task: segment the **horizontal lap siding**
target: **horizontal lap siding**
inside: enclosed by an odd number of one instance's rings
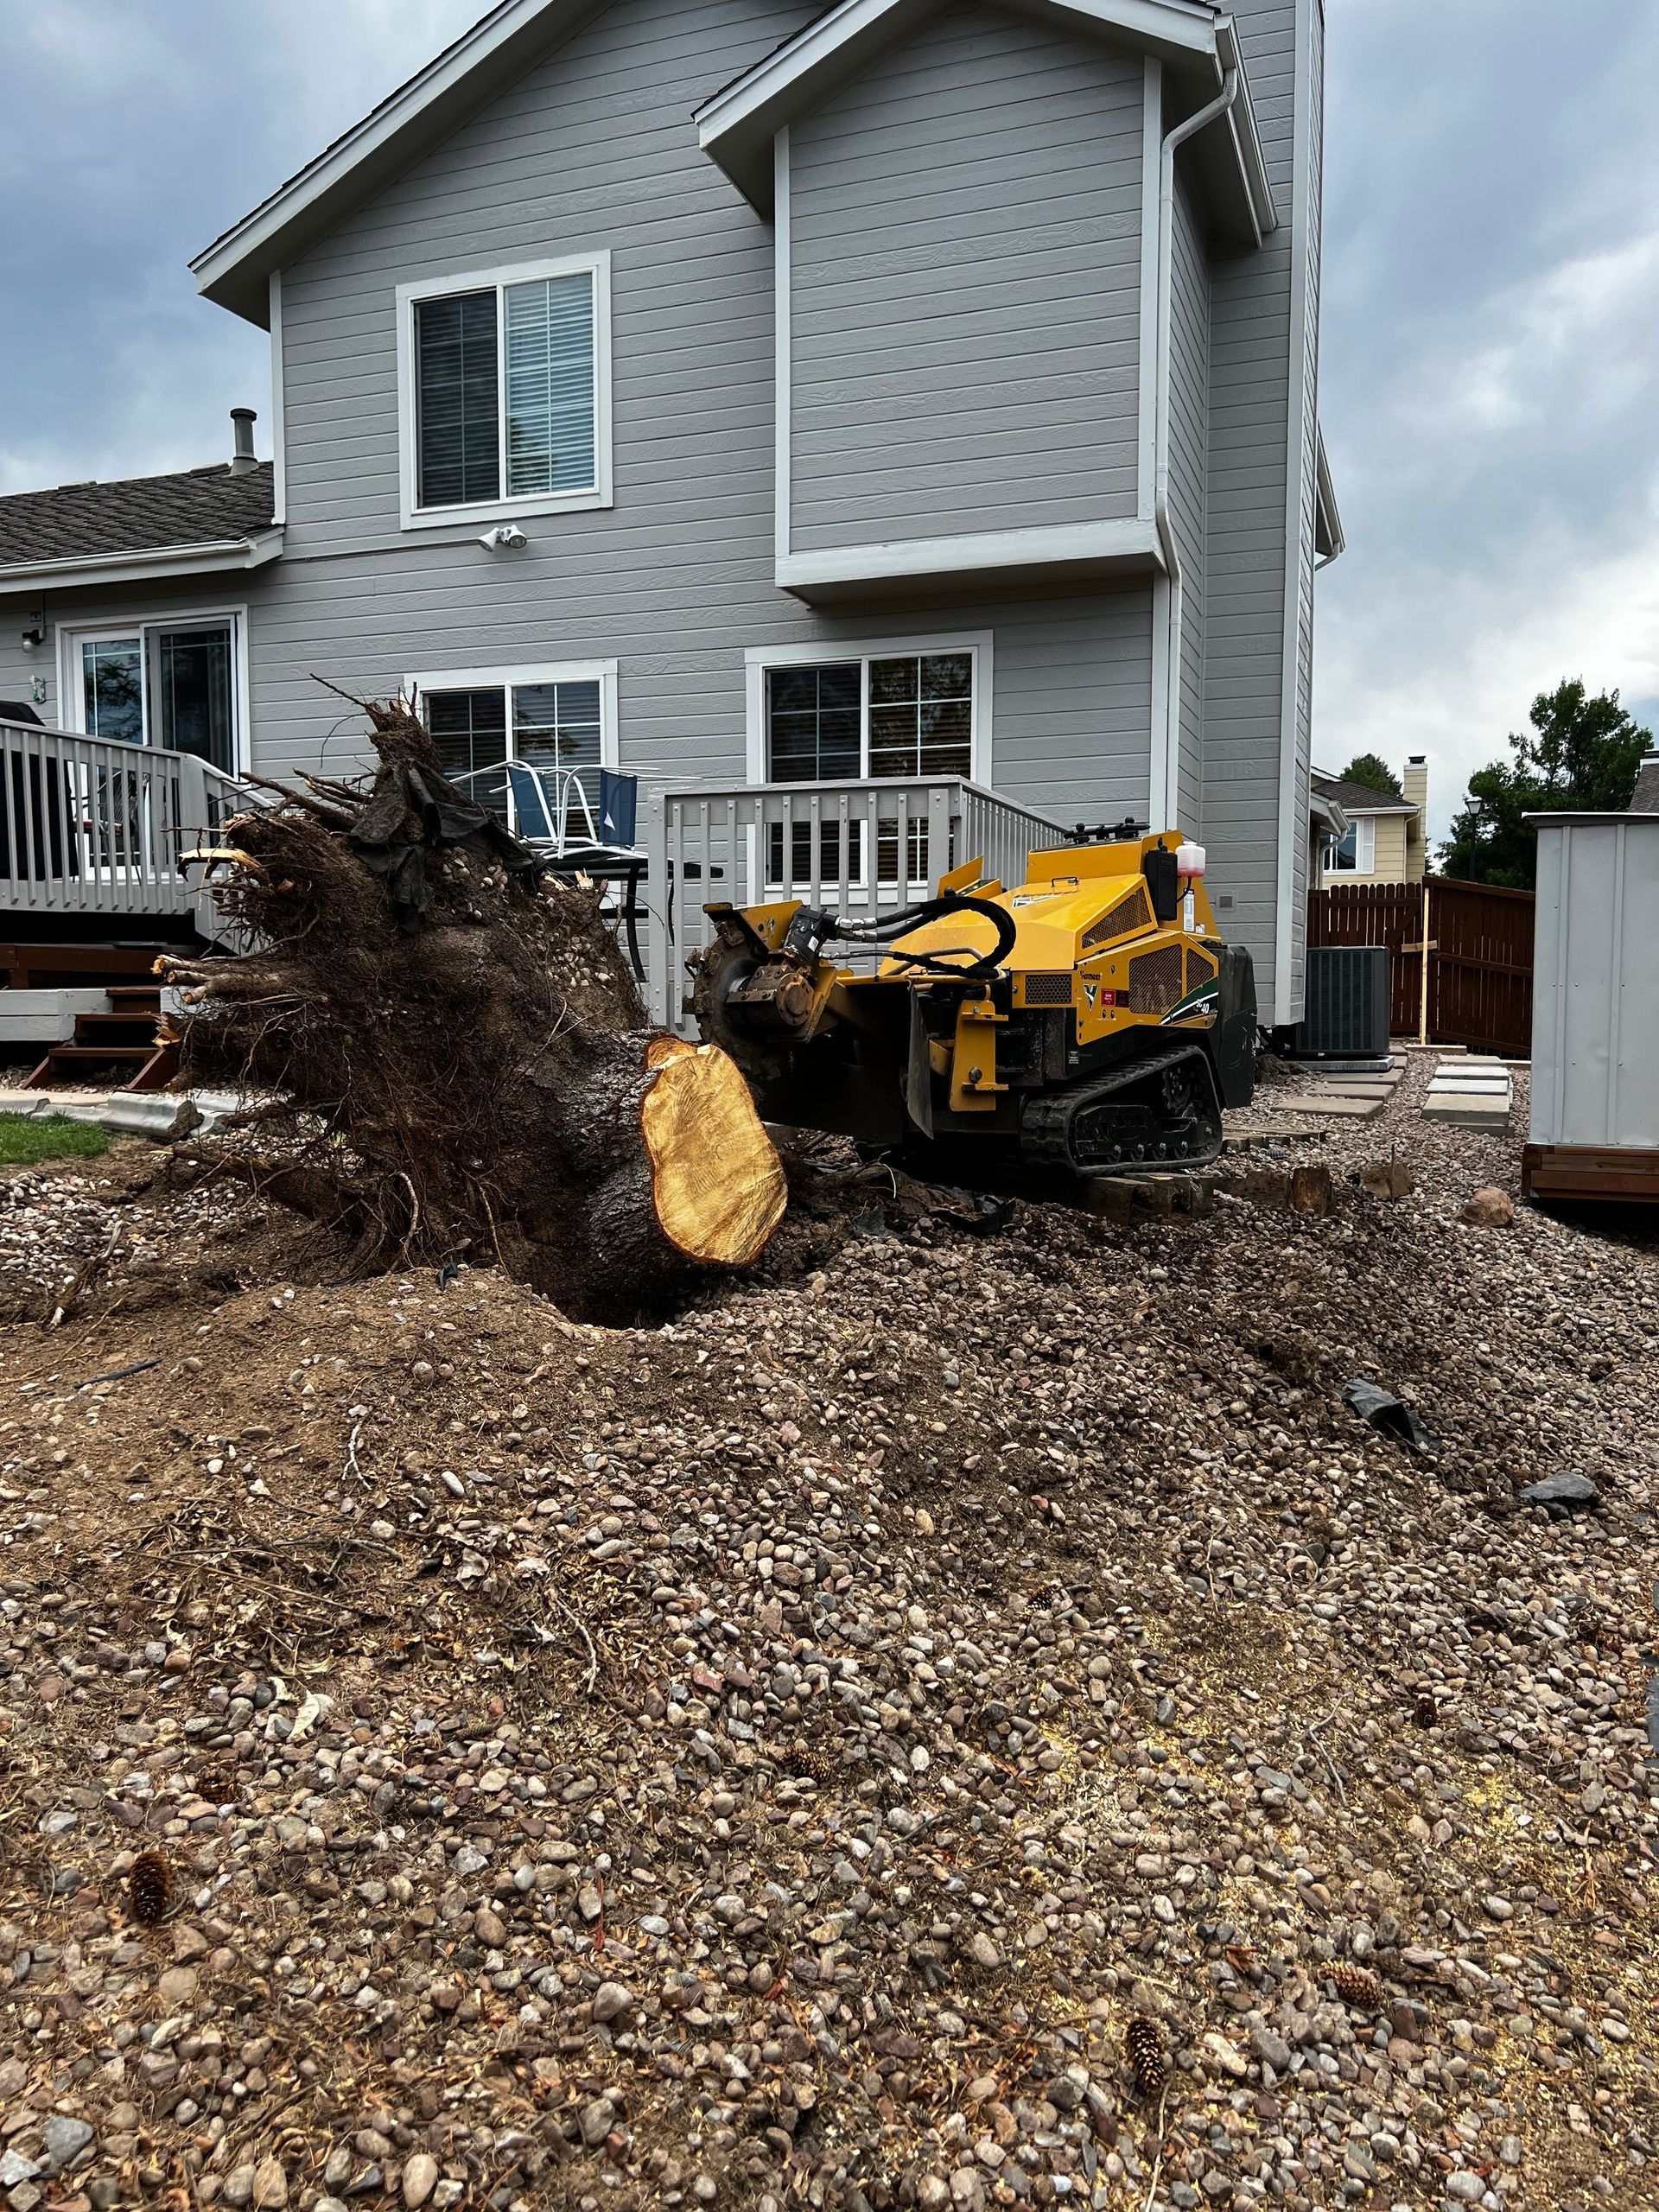
[[[993,780],[997,789],[1068,826],[1078,821],[1118,820],[1130,811],[1143,819],[1150,798],[1147,741],[1152,692],[1150,588],[1142,588],[1007,610],[996,625],[996,725]]]
[[[285,557],[254,573],[134,593],[54,596],[48,621],[83,623],[237,604],[249,607],[254,766],[266,775],[355,771],[365,760],[359,716],[315,678],[362,696],[385,696],[413,672],[615,658],[622,763],[651,784],[744,778],[747,650],[990,632],[995,643],[993,780],[1009,795],[1076,821],[1144,809],[1151,675],[1147,590],[938,601],[816,611],[779,590],[773,577],[773,233],[697,149],[691,109],[817,11],[816,0],[618,0],[605,14],[283,275],[289,520]],[[399,531],[394,289],[398,283],[601,245],[613,257],[616,504],[613,512],[526,518],[524,552],[494,557],[476,543],[481,524]],[[0,696],[27,696],[28,666],[0,635]],[[988,402],[1011,420],[1016,405],[991,379]],[[1045,171],[1039,196],[1054,209],[1056,182]],[[58,718],[54,682],[42,715]]]
[[[877,541],[1084,522],[1134,513],[1136,496],[1142,74],[1139,60],[994,9],[951,9],[791,131],[791,545],[799,552]]]
[[[1291,836],[1292,972],[1277,976],[1277,928],[1281,893],[1281,773],[1286,699],[1287,592],[1295,593],[1297,791],[1306,791],[1307,735],[1306,669],[1312,649],[1312,384],[1306,420],[1292,423],[1291,348],[1316,346],[1317,292],[1309,287],[1309,331],[1291,332],[1296,257],[1312,251],[1317,279],[1317,238],[1299,235],[1294,226],[1298,10],[1317,16],[1319,0],[1240,0],[1235,12],[1280,226],[1258,251],[1212,263],[1203,817],[1212,883],[1234,899],[1228,927],[1253,950],[1263,1020],[1287,1017],[1300,995],[1306,872],[1307,811],[1302,804]],[[1301,544],[1287,544],[1291,468],[1301,489]],[[1317,209],[1318,175],[1309,201]]]
[[[1323,14],[1316,4],[1310,25],[1313,59],[1309,86],[1310,115],[1306,320],[1300,336],[1292,335],[1303,352],[1304,404],[1300,423],[1291,426],[1298,439],[1302,474],[1297,564],[1298,613],[1296,650],[1296,760],[1299,791],[1306,791],[1311,768],[1315,588],[1319,359],[1322,264],[1323,82]],[[1300,995],[1306,963],[1307,904],[1311,884],[1306,842],[1299,845],[1291,911],[1294,990]]]
[[[613,253],[616,506],[612,513],[535,518],[527,525],[547,563],[534,586],[600,559],[644,570],[658,547],[748,521],[771,501],[772,366],[771,232],[697,148],[690,110],[817,12],[809,0],[620,0],[283,274],[284,385],[289,554],[336,556],[347,550],[394,548],[393,565],[411,550],[398,531],[396,286],[601,247]],[[495,602],[532,583],[497,562],[480,597]]]
[[[706,779],[741,782],[745,775],[745,654],[749,648],[822,640],[830,658],[842,644],[989,633],[994,644],[990,779],[1000,791],[1066,824],[1144,814],[1148,798],[1146,735],[1151,701],[1150,594],[1147,589],[819,613],[774,592],[769,599],[747,584],[744,560],[683,557],[655,569],[647,601],[610,567],[560,582],[556,604],[531,552],[528,590],[515,589],[507,603],[482,604],[473,547],[424,545],[408,550],[392,571],[382,555],[273,565],[213,591],[200,582],[142,594],[66,595],[53,604],[54,620],[86,627],[168,613],[246,605],[252,642],[257,771],[279,779],[306,771],[349,775],[367,763],[360,715],[316,681],[321,677],[359,696],[386,696],[417,671],[617,658],[621,763],[649,785]],[[0,696],[27,696],[24,657],[0,649]],[[54,684],[42,718],[59,718]]]
[[[1204,689],[1206,637],[1206,555],[1210,279],[1205,250],[1185,181],[1178,180],[1173,235],[1170,425],[1170,512],[1183,577],[1179,773],[1174,795],[1178,826],[1195,839],[1203,836]]]

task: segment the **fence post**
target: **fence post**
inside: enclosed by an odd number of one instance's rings
[[[1426,874],[1423,883],[1421,909],[1421,966],[1419,1039],[1420,1045],[1426,1047],[1428,1042],[1429,1009],[1430,917],[1431,910],[1430,885]]]

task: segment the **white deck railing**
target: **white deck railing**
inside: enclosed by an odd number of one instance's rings
[[[53,730],[35,725],[0,721],[0,908],[33,915],[108,915],[111,918],[194,915],[207,937],[218,933],[213,910],[202,890],[204,870],[181,868],[180,855],[217,836],[230,816],[250,804],[251,796],[237,780],[193,755]]]
[[[670,789],[652,801],[648,829],[649,995],[652,1021],[677,1029],[687,1027],[685,963],[706,946],[713,934],[702,908],[719,900],[743,906],[791,899],[865,919],[932,895],[939,876],[972,858],[982,860],[985,876],[1011,886],[1026,880],[1028,853],[1068,842],[1071,832],[962,778]]]

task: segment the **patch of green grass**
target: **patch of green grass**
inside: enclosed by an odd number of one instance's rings
[[[0,1112],[0,1165],[33,1165],[48,1160],[97,1158],[108,1150],[111,1138],[101,1126],[59,1114],[33,1116]]]

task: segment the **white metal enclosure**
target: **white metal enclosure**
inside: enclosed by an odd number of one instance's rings
[[[1538,831],[1530,1141],[1550,1146],[1659,1147],[1659,814],[1554,814],[1529,816]]]

